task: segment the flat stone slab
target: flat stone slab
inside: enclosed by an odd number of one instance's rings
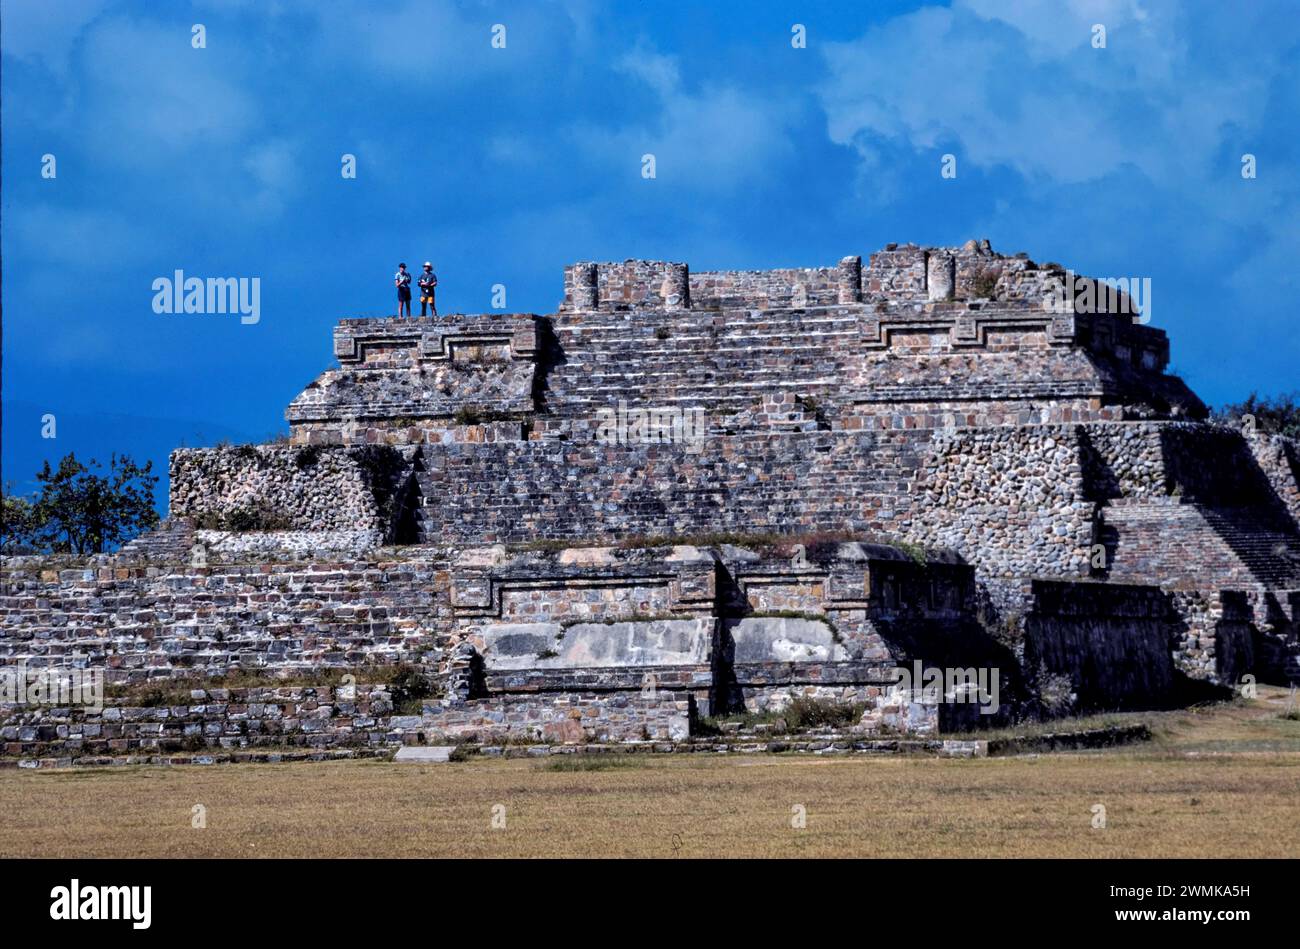
[[[398,762],[419,763],[448,763],[455,746],[404,746],[398,750],[394,760]]]

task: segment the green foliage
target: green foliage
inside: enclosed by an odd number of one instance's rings
[[[398,715],[417,715],[422,713],[424,700],[431,696],[432,692],[427,678],[422,671],[410,665],[401,665],[392,675],[390,683],[394,708]]]
[[[84,465],[69,452],[54,469],[47,460],[36,477],[41,489],[28,499],[5,492],[0,537],[0,549],[10,553],[20,551],[83,554],[100,553],[150,529],[159,522],[152,494],[159,477],[152,475],[152,461],[140,467],[127,456],[112,455],[107,472],[101,472],[101,464],[93,459]]]
[[[321,452],[319,446],[306,446],[298,449],[293,460],[298,468],[303,469],[313,466],[318,462]]]
[[[813,727],[830,726],[835,727],[855,724],[859,722],[866,708],[865,703],[855,703],[849,704],[806,697],[796,697],[781,711],[788,727],[795,731]]]
[[[1277,395],[1271,398],[1261,397],[1253,391],[1243,402],[1226,404],[1214,414],[1214,418],[1223,424],[1236,428],[1242,428],[1244,415],[1252,417],[1256,431],[1266,434],[1279,434],[1293,438],[1300,438],[1300,393],[1295,392]]]
[[[466,405],[457,410],[453,418],[455,423],[459,425],[473,425],[499,421],[511,421],[514,417],[510,413],[487,409],[473,405]]]
[[[927,556],[924,548],[916,544],[906,541],[899,540],[892,542],[892,545],[901,552],[905,554],[920,566],[925,566],[927,563]]]
[[[30,541],[34,526],[34,512],[32,502],[28,499],[12,493],[12,485],[6,485],[0,500],[0,552],[11,554],[32,552]]]
[[[265,508],[238,508],[228,512],[205,512],[194,516],[195,526],[200,529],[236,532],[241,533],[264,531],[287,530],[293,529],[294,524],[291,518],[284,514]]]
[[[779,721],[785,724],[784,731],[795,733],[817,727],[831,726],[836,728],[858,724],[867,707],[865,703],[846,703],[825,699],[801,696],[793,698],[783,709],[714,717],[701,717],[692,732],[703,737],[723,735],[721,725],[725,723],[739,723],[743,732],[757,725],[773,725]]]
[[[997,292],[997,286],[1001,273],[1000,268],[985,268],[980,270],[972,280],[970,287],[972,297],[978,299],[984,298],[989,299],[995,299]]]

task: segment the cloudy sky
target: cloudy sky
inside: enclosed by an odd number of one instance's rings
[[[174,444],[260,439],[285,429],[283,406],[331,360],[330,327],[339,318],[393,313],[391,275],[398,260],[437,263],[441,311],[489,311],[492,285],[505,284],[510,311],[551,312],[561,296],[561,267],[577,259],[672,258],[702,269],[822,265],[896,241],[953,245],[975,237],[1092,275],[1151,277],[1153,323],[1171,332],[1174,369],[1211,403],[1297,388],[1300,197],[1300,19],[1293,4],[957,0],[949,4],[838,2],[663,4],[643,2],[113,2],[109,0],[5,0],[3,12],[3,479],[25,485],[42,457],[124,450],[162,465]],[[193,276],[261,277],[261,320],[154,313],[152,281],[180,269]],[[39,438],[44,413],[57,416],[58,438]],[[657,156],[657,178],[641,178],[642,154]],[[940,177],[943,154],[957,156],[957,178]],[[342,155],[356,155],[356,179],[340,176]],[[505,25],[506,49],[491,48],[493,24]],[[1255,155],[1257,178],[1242,178],[1242,155]],[[806,49],[791,46],[793,24],[805,26]],[[42,178],[44,155],[56,156],[57,178]],[[193,25],[205,26],[206,49],[192,48]],[[1094,48],[1094,23],[1105,26],[1105,48]]]

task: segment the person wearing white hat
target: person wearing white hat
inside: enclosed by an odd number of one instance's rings
[[[425,316],[427,307],[428,315],[437,316],[435,301],[435,288],[438,281],[431,262],[427,261],[423,265],[423,272],[418,281],[421,293],[421,317]]]

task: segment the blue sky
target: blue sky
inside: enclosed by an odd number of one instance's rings
[[[701,269],[823,265],[897,241],[954,245],[974,236],[1097,276],[1150,276],[1154,323],[1171,333],[1174,368],[1210,403],[1296,389],[1298,260],[1300,256],[1300,17],[1294,3],[1033,2],[993,0],[922,3],[320,2],[131,3],[106,0],[5,0],[3,11],[3,478],[25,487],[42,458],[127,451],[164,469],[170,447],[262,438],[285,429],[283,406],[332,360],[329,333],[337,318],[393,313],[391,275],[397,260],[437,262],[442,311],[489,311],[492,284],[505,284],[510,311],[551,312],[560,299],[563,264],[580,259],[671,258]],[[180,269],[191,275],[261,277],[261,320],[153,313],[151,281]],[[42,414],[57,416],[58,438],[40,438]],[[957,179],[940,177],[942,154],[957,156]],[[657,178],[641,178],[641,155],[656,154]],[[340,176],[342,154],[357,156],[356,180]],[[1242,179],[1241,156],[1256,155],[1258,177]],[[792,24],[806,26],[807,48],[791,47]],[[56,156],[57,178],[41,178],[42,155]],[[194,23],[206,27],[206,49],[191,48]],[[489,44],[496,23],[506,25],[506,49]],[[1091,46],[1095,23],[1106,26],[1106,49]]]

